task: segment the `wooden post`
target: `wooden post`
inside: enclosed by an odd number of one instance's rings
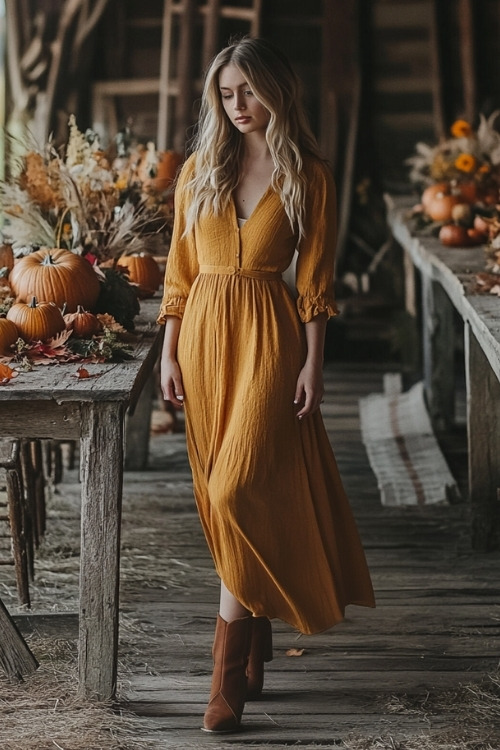
[[[454,375],[454,340],[453,307],[446,293],[440,284],[431,280],[428,276],[422,275],[422,321],[424,385],[429,414],[434,427],[438,430],[448,429],[453,423],[454,415],[455,382]]]
[[[465,345],[468,424],[469,482],[470,501],[472,506],[472,545],[474,549],[483,551],[500,549],[500,506],[499,499],[500,477],[500,383],[493,372],[486,356],[468,324],[465,325]]]
[[[80,582],[79,695],[86,698],[103,701],[113,698],[116,686],[118,638],[120,538],[122,486],[124,406],[122,402],[97,403],[81,403],[82,425],[81,455],[82,503],[82,528]],[[104,471],[95,472],[96,465],[104,467]]]
[[[24,675],[33,673],[38,668],[39,664],[29,648],[1,600],[0,601],[0,665],[10,679],[18,681],[22,681]]]

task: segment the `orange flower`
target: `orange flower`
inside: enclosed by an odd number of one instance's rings
[[[477,165],[476,159],[473,155],[465,153],[458,156],[454,163],[456,168],[460,171],[470,173],[474,171]]]
[[[452,124],[451,129],[451,133],[455,138],[466,137],[470,137],[473,133],[472,127],[467,121],[462,119],[458,119]]]
[[[490,172],[491,170],[491,168],[489,164],[483,164],[478,170],[478,172],[482,174],[486,174]]]

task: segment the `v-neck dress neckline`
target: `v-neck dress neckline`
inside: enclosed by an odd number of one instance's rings
[[[272,190],[272,185],[270,182],[269,184],[260,197],[249,216],[245,218],[243,217],[238,217],[234,195],[231,197],[231,201],[233,209],[233,214],[240,229],[243,227],[239,226],[240,219],[246,224],[252,219],[258,211],[265,200]]]

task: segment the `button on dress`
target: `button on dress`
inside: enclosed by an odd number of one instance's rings
[[[307,184],[305,235],[298,248],[295,298],[281,276],[293,259],[297,241],[277,192],[270,186],[240,229],[233,201],[220,215],[201,216],[193,230],[185,236],[185,215],[190,202],[188,184],[196,164],[195,153],[186,162],[179,177],[175,198],[175,220],[165,279],[164,295],[158,321],[163,324],[168,315],[182,318],[177,353],[183,379],[187,445],[199,515],[218,575],[235,598],[255,615],[281,619],[304,633],[320,632],[343,620],[346,604],[374,606],[373,591],[363,549],[320,412],[299,420],[294,402],[297,379],[307,354],[304,324],[319,313],[336,314],[333,287],[335,236],[335,189],[330,171],[322,162],[309,156],[303,160]]]

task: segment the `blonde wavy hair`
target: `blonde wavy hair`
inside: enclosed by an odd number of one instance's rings
[[[303,155],[308,154],[321,158],[316,140],[311,130],[301,103],[301,88],[299,80],[285,56],[267,40],[245,37],[224,48],[214,59],[206,72],[197,131],[192,143],[192,150],[196,151],[195,174],[186,187],[192,193],[186,220],[186,233],[192,228],[199,217],[211,213],[218,215],[227,208],[240,177],[239,167],[244,137],[233,125],[224,110],[219,85],[220,71],[229,64],[234,64],[244,77],[254,95],[269,112],[270,117],[266,132],[266,138],[274,166],[271,182],[273,189],[279,193],[293,231],[298,233],[299,240],[304,234],[304,212],[306,184],[303,168]]]

